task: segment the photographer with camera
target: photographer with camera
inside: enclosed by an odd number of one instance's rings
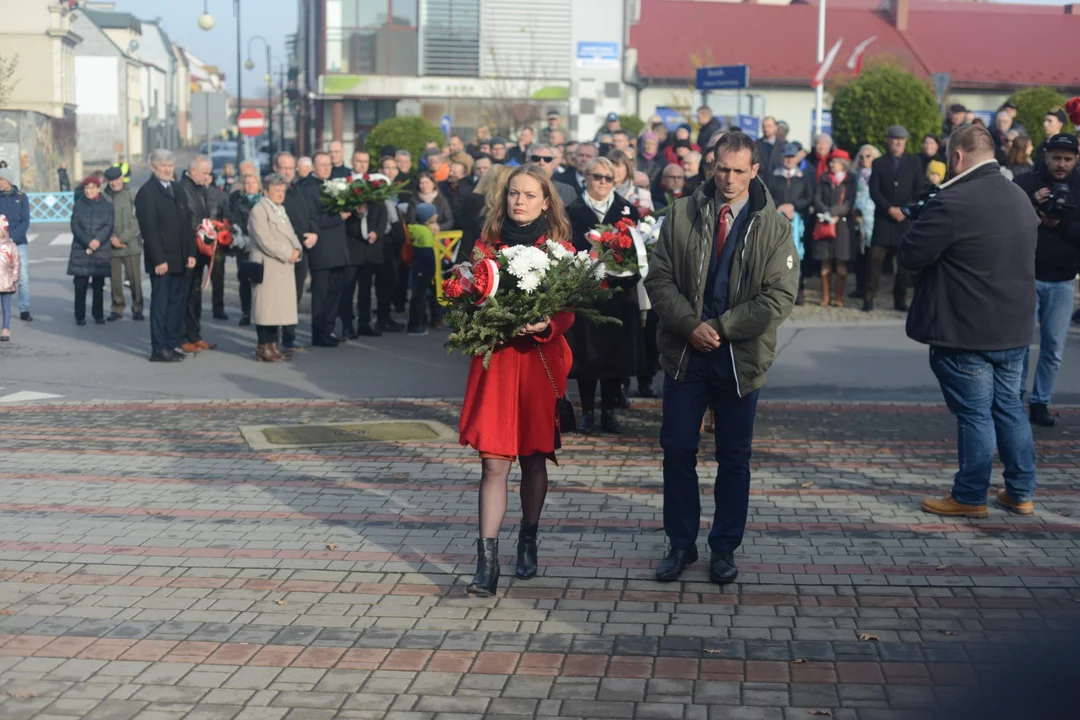
[[[951,178],[927,204],[899,245],[898,263],[919,274],[906,327],[909,338],[930,346],[930,365],[939,382],[948,408],[958,421],[958,468],[951,493],[943,499],[927,498],[921,505],[925,511],[942,516],[987,517],[986,497],[990,484],[995,446],[1004,466],[1005,488],[997,494],[998,505],[1011,512],[1027,515],[1034,513],[1032,497],[1036,482],[1036,465],[1032,432],[1021,401],[1023,360],[1033,332],[1036,287],[1035,256],[1039,220],[1024,193],[1000,173],[992,138],[985,128],[973,125],[958,128],[948,137],[947,154]]]
[[[1035,172],[1022,175],[1014,181],[1024,192],[1034,206],[1041,221],[1038,231],[1038,242],[1035,259],[1036,293],[1036,316],[1040,327],[1039,356],[1029,403],[1031,423],[1045,427],[1054,427],[1055,419],[1049,410],[1054,381],[1061,365],[1074,303],[1074,282],[1080,263],[1080,218],[1077,214],[1077,199],[1080,189],[1075,173],[1080,150],[1076,136],[1059,132],[1045,143],[1046,151],[1042,163]],[[1025,357],[1025,381],[1028,361]]]

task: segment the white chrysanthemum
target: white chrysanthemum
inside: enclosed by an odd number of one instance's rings
[[[603,263],[597,263],[594,269],[594,274],[597,280],[601,280],[605,278],[607,274],[607,271]]]
[[[561,244],[551,240],[547,240],[546,245],[550,252],[552,257],[559,261],[562,261],[573,257],[574,255],[573,251],[567,249]]]
[[[515,252],[507,256],[509,260],[508,272],[516,278],[523,279],[528,275],[537,272],[544,273],[549,269],[551,261],[547,253],[539,248],[526,246],[518,246]]]
[[[593,261],[588,251],[578,251],[575,256],[575,261],[580,265],[590,265]]]
[[[540,286],[543,276],[541,273],[535,272],[531,272],[522,277],[518,281],[518,285],[521,290],[527,294],[533,294]]]

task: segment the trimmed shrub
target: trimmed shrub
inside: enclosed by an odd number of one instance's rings
[[[839,81],[833,92],[832,116],[833,138],[838,146],[852,152],[864,144],[872,144],[879,148],[884,148],[887,128],[892,125],[902,125],[908,130],[912,138],[907,147],[908,152],[919,153],[922,138],[926,133],[941,134],[941,117],[932,87],[892,60],[871,64],[858,77]]]

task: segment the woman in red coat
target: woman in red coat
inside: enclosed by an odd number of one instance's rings
[[[476,573],[466,592],[472,595],[487,596],[495,594],[499,578],[498,538],[507,506],[508,476],[515,457],[520,461],[522,476],[520,490],[523,518],[519,533],[516,577],[529,580],[537,573],[537,532],[548,485],[546,463],[558,447],[556,424],[556,397],[565,395],[572,353],[563,336],[573,322],[572,313],[561,313],[524,326],[517,337],[495,352],[486,371],[479,356],[472,360],[459,425],[461,443],[478,449],[482,464],[479,505],[480,532]],[[515,168],[504,184],[491,188],[496,195],[488,199],[488,213],[479,244],[490,248],[537,243],[544,239],[568,241],[571,229],[560,198],[543,169],[531,164]]]

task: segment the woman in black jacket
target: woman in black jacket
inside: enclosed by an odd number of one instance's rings
[[[604,432],[621,434],[621,426],[614,412],[621,395],[624,380],[638,374],[637,355],[641,322],[636,289],[640,276],[636,273],[629,277],[607,276],[608,285],[616,290],[612,298],[597,308],[604,314],[621,320],[622,325],[600,325],[580,319],[574,323],[568,336],[573,352],[573,365],[570,376],[577,379],[582,409],[579,431],[586,434],[595,430],[595,395],[598,382],[601,390],[601,427]],[[606,158],[601,157],[591,162],[585,169],[586,192],[567,209],[572,229],[571,240],[577,250],[591,250],[591,244],[586,238],[587,233],[599,225],[613,225],[626,216],[636,223],[640,218],[637,210],[614,191],[614,165]]]
[[[845,150],[834,150],[828,157],[829,172],[823,175],[816,188],[814,205],[818,213],[818,226],[822,228],[824,223],[831,224],[835,232],[835,237],[827,239],[816,239],[812,240],[814,258],[821,262],[822,299],[820,307],[844,307],[844,292],[849,263],[856,257],[854,245],[857,236],[848,225],[856,195],[855,176],[850,172],[851,158]],[[831,283],[833,271],[836,280]],[[832,294],[830,302],[830,287]]]
[[[245,237],[249,236],[248,221],[251,210],[262,199],[261,184],[258,177],[248,174],[243,177],[241,187],[229,194],[228,209],[228,215],[229,221],[233,227],[238,229]],[[242,315],[239,326],[247,326],[251,325],[252,287],[248,277],[239,274],[239,293]],[[247,256],[248,246],[247,242],[241,242],[236,251],[238,268],[241,260]]]
[[[96,324],[104,324],[103,290],[105,278],[111,276],[111,242],[114,226],[114,211],[112,203],[101,193],[101,178],[93,174],[82,182],[82,194],[75,204],[71,221],[71,228],[73,237],[67,273],[74,277],[75,293],[75,317],[77,325],[86,325],[86,294],[88,286],[92,289],[92,315]]]

